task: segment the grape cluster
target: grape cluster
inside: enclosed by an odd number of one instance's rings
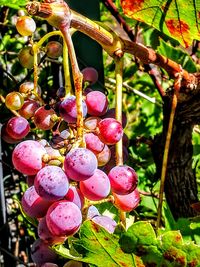
[[[100,203],[107,198],[114,203],[116,207],[122,211],[128,212],[136,208],[140,200],[137,188],[138,178],[134,169],[126,165],[116,165],[115,145],[122,139],[123,143],[123,156],[125,161],[128,154],[127,148],[128,144],[127,137],[122,131],[126,124],[126,117],[123,113],[122,124],[115,119],[115,109],[109,109],[108,97],[101,91],[94,91],[89,87],[98,80],[98,72],[93,68],[84,68],[82,72],[85,91],[82,106],[84,121],[84,145],[80,145],[77,135],[76,123],[77,117],[76,95],[64,96],[61,87],[57,94],[59,101],[53,105],[43,104],[41,100],[41,87],[34,88],[34,84],[28,81],[20,85],[19,92],[12,92],[7,95],[5,101],[7,108],[18,112],[18,116],[12,117],[2,128],[2,138],[9,143],[19,143],[15,146],[12,156],[12,161],[15,169],[26,176],[29,187],[23,194],[21,204],[24,212],[29,216],[38,220],[38,239],[34,242],[31,251],[33,261],[39,266],[55,266],[57,255],[48,247],[55,244],[63,243],[67,237],[76,234],[84,219],[89,219],[105,228],[108,232],[113,233],[117,224],[114,220],[109,217],[100,214],[96,207],[92,205],[93,202]],[[53,133],[50,142],[44,140],[23,140],[31,130],[30,124],[39,129],[45,131],[49,130]],[[62,50],[58,42],[50,42],[46,47],[46,52],[49,57],[54,58],[60,56]],[[31,35],[35,27],[27,27],[32,21],[26,24],[26,16],[17,21],[17,29],[23,35]],[[64,266],[79,266],[70,261]],[[26,49],[30,55],[32,50]]]

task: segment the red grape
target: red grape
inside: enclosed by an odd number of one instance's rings
[[[35,113],[34,116],[34,122],[37,128],[44,130],[51,130],[55,123],[53,119],[52,121],[52,116],[57,114],[55,112],[51,107],[49,110],[49,108],[45,106],[41,106],[43,107],[38,108]]]
[[[122,137],[123,135],[123,129],[120,123],[116,120],[112,118],[107,118],[102,120],[98,123],[99,133],[99,137],[102,141],[103,142],[108,145],[112,145],[117,143]]]
[[[39,218],[43,217],[46,213],[49,207],[52,203],[52,202],[47,201],[40,197],[37,193],[34,186],[32,186],[28,188],[24,193],[21,201],[22,207],[25,213],[29,215],[30,217],[34,217]]]
[[[83,81],[85,82],[89,82],[91,85],[97,82],[98,78],[98,72],[92,67],[87,67],[85,68],[81,71],[83,75]]]
[[[105,118],[115,118],[115,108],[110,108],[112,109],[108,109],[108,110],[104,116],[102,117]],[[125,128],[127,123],[127,117],[125,113],[123,111],[122,114],[122,127]]]
[[[87,179],[93,175],[97,167],[97,160],[95,156],[89,149],[83,148],[78,148],[72,150],[66,155],[64,163],[64,168],[66,173],[70,179],[77,181],[79,181]]]
[[[60,103],[59,108],[60,115],[66,122],[71,123],[76,123],[77,117],[76,99],[76,97],[72,95],[66,98]],[[83,112],[83,116],[85,117],[87,113],[87,107],[85,101],[83,101],[82,104]]]
[[[26,178],[26,182],[29,188],[30,187],[34,185],[34,183],[35,175],[28,175]]]
[[[78,188],[74,186],[70,185],[69,189],[65,197],[65,199],[72,202],[77,205],[81,210],[84,204],[84,197],[79,188]]]
[[[97,117],[89,117],[85,119],[84,124],[85,128],[92,131],[92,130],[96,130],[97,127],[99,122],[101,121],[101,118]]]
[[[88,179],[83,181],[80,181],[80,189],[84,196],[90,200],[94,200],[95,201],[103,199],[108,196],[108,195],[110,192],[110,182],[108,176],[102,171],[98,169],[96,169],[96,170],[92,176]]]
[[[98,136],[92,133],[86,133],[84,136],[86,144],[86,148],[90,150],[95,154],[97,154],[101,152],[104,148],[105,144],[100,140]]]
[[[108,100],[106,96],[106,95],[99,91],[91,91],[93,92],[89,92],[86,96],[86,103],[88,111],[88,115],[89,114],[93,116],[101,116],[105,114],[107,110],[108,106]]]
[[[112,168],[108,174],[109,180],[110,178],[111,187],[112,191],[118,194],[123,195],[131,193],[136,187],[138,182],[138,178],[136,173],[134,169],[128,166],[114,166],[116,167]]]
[[[58,265],[53,263],[47,262],[43,264],[42,263],[41,267],[60,267]]]
[[[33,118],[33,116],[35,112],[39,107],[40,106],[39,103],[36,102],[36,101],[28,99],[28,100],[25,101],[23,105],[19,111],[19,114],[23,117],[27,119],[30,119],[32,116]]]
[[[1,136],[3,140],[7,143],[11,144],[15,144],[19,142],[21,141],[16,139],[15,139],[11,137],[8,133],[6,127],[7,129],[7,124],[4,124],[1,129]]]
[[[69,182],[67,177],[63,170],[59,167],[55,166],[46,166],[40,170],[37,174],[34,181],[34,185],[37,192],[41,197],[47,200],[52,201],[58,200],[62,198],[67,194],[69,187]]]
[[[34,94],[33,95],[34,87],[34,83],[32,82],[29,81],[22,83],[19,88],[19,92],[25,97],[30,97],[28,98],[34,99],[36,98]],[[41,88],[38,86],[37,85],[36,92],[40,97],[41,93]]]
[[[117,208],[123,211],[128,212],[129,212],[134,209],[139,205],[140,200],[140,196],[138,191],[137,188],[134,191],[129,194],[125,195],[121,195],[114,193],[113,192],[114,199],[114,203]]]
[[[110,149],[106,144],[103,149],[100,153],[96,154],[97,159],[98,163],[99,168],[100,167],[106,165],[109,161],[111,157],[111,151]]]
[[[28,121],[25,118],[21,117],[12,117],[7,123],[6,130],[11,137],[15,139],[22,139],[28,134],[30,130],[30,126]]]
[[[45,153],[46,155],[46,151],[44,147],[36,141],[31,140],[27,140],[18,144],[15,148],[12,155],[12,161],[15,168],[20,172],[27,175],[35,175],[43,166],[42,158]]]
[[[78,206],[72,202],[66,200],[62,200],[52,204],[49,208],[47,212],[46,219],[47,225],[51,233],[54,235],[60,236],[67,235],[67,236],[75,234],[78,230],[82,222],[82,215],[80,210]]]
[[[54,59],[57,58],[62,55],[63,49],[62,44],[56,41],[51,41],[47,43],[46,48],[46,52],[47,56]]]

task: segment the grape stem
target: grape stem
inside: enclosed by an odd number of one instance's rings
[[[180,70],[178,74],[177,72],[177,77],[174,83],[174,93],[172,98],[172,102],[170,115],[168,127],[165,144],[164,151],[163,159],[162,164],[161,177],[159,194],[158,213],[156,225],[156,230],[158,230],[161,225],[162,209],[163,200],[164,190],[164,186],[166,177],[167,169],[168,159],[170,144],[173,128],[173,124],[175,116],[175,114],[177,106],[179,93],[181,86],[182,74],[182,70],[180,66]]]

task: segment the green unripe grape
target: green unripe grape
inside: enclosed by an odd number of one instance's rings
[[[33,68],[34,63],[34,59],[32,49],[32,47],[28,46],[23,48],[22,48],[19,53],[18,56],[20,63],[24,68],[28,68],[29,69]]]
[[[5,99],[5,104],[8,109],[13,110],[18,110],[22,108],[20,107],[22,107],[24,103],[24,99],[22,95],[18,92],[12,92],[8,94]]]
[[[30,36],[34,33],[36,29],[36,25],[34,20],[31,17],[27,16],[22,16],[18,18],[16,25],[17,31],[23,36]]]

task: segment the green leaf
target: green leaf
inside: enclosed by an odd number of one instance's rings
[[[160,40],[160,44],[158,48],[157,47],[157,52],[162,55],[163,55],[168,58],[173,60],[178,63],[185,69],[189,71],[190,73],[195,72],[197,72],[197,68],[194,62],[190,56],[179,48],[175,48],[170,45],[162,40]]]
[[[79,239],[75,240],[71,240],[71,244],[72,243],[75,250],[79,253],[80,257],[76,257],[70,253],[70,250],[61,245],[54,247],[55,251],[62,256],[67,258],[88,263],[99,267],[103,267],[107,266],[112,267],[125,267],[136,266],[132,255],[124,253],[121,248],[118,242],[119,240],[117,236],[109,233],[103,228],[93,222],[88,220],[84,222],[80,229],[79,235]]]
[[[25,0],[13,0],[9,1],[11,0],[8,1],[4,0],[0,0],[0,5],[3,6],[7,6],[15,9],[19,9],[27,4],[27,1]]]
[[[162,1],[158,0],[121,0],[121,4],[124,12],[127,16],[140,21],[144,22],[149,25],[152,26],[161,32],[179,41],[183,46],[187,47],[191,45],[194,38],[195,39],[200,40],[200,1],[188,0],[189,1],[181,0],[166,0]]]

